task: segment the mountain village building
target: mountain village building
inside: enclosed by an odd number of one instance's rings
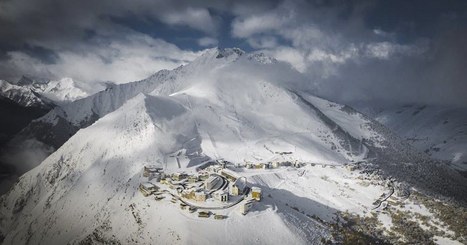
[[[212,190],[215,186],[219,185],[218,184],[221,180],[221,178],[217,176],[213,175],[212,175],[205,181],[204,185],[206,190]]]
[[[252,207],[253,205],[253,200],[250,200],[246,201],[247,202],[241,204],[239,210],[241,214],[246,215]]]
[[[180,181],[187,178],[188,175],[184,173],[175,173],[172,175],[172,179],[176,181]]]
[[[247,186],[246,178],[245,177],[241,177],[240,179],[239,177],[231,187],[230,189],[231,195],[236,196],[244,194],[247,190],[248,187]]]
[[[148,166],[144,166],[143,173],[143,177],[151,177],[149,176],[154,175],[162,173],[163,168],[159,166],[155,165],[146,165]]]
[[[261,189],[262,188],[256,187],[252,187],[251,190],[252,198],[258,201],[261,201],[262,196]]]
[[[219,190],[215,192],[214,191],[213,195],[216,200],[223,202],[227,202],[229,200],[229,196],[228,192],[227,192],[223,190]]]
[[[238,175],[234,172],[231,170],[227,169],[223,169],[220,174],[231,181],[236,181],[238,177]]]
[[[206,201],[207,197],[206,193],[202,191],[198,191],[196,192],[195,193],[195,200],[201,202],[202,202]]]
[[[158,187],[157,186],[150,182],[144,182],[139,185],[139,189],[140,191],[145,197],[150,195],[157,191],[158,189]]]

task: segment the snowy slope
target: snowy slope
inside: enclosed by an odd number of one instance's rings
[[[34,119],[41,117],[54,108],[58,108],[69,103],[82,98],[87,97],[105,88],[104,84],[96,83],[91,85],[83,83],[76,82],[69,78],[65,78],[58,80],[34,79],[24,76],[14,84],[6,81],[0,80],[0,87],[1,111],[5,117],[2,123],[2,130],[0,130],[0,163],[12,166],[18,170],[18,174],[21,174],[35,166],[45,158],[43,157],[50,154],[50,149],[56,149],[51,146],[57,146],[53,142],[59,141],[63,144],[63,140],[48,137],[47,144],[44,144],[45,138],[35,137],[35,134],[47,134],[47,128],[43,132],[39,127],[34,127],[35,123]],[[68,131],[69,126],[65,124],[61,124],[57,129],[59,133],[68,139],[70,135]],[[19,131],[26,127],[24,133]],[[13,112],[11,108],[16,108]],[[17,108],[16,104],[21,108]]]
[[[22,193],[19,198],[28,198],[23,208],[21,204],[10,207],[18,213],[18,229],[13,229],[7,234],[16,234],[7,238],[6,243],[25,242],[21,239],[29,239],[46,243],[65,243],[71,240],[79,241],[82,236],[92,232],[101,223],[96,223],[96,216],[103,220],[109,219],[113,227],[121,229],[122,225],[132,221],[131,213],[124,210],[133,202],[140,208],[145,208],[145,200],[135,191],[139,181],[138,177],[144,164],[161,159],[169,152],[183,148],[193,152],[192,158],[195,162],[199,154],[208,154],[213,152],[200,152],[199,145],[187,146],[185,139],[201,137],[194,120],[202,119],[175,99],[170,97],[155,97],[140,94],[126,103],[118,110],[109,114],[88,128],[81,130],[37,168],[23,176],[20,184],[7,201],[12,204],[16,203],[17,194]],[[146,225],[142,231],[153,231],[156,226],[156,234],[162,234],[162,241],[172,242],[170,236],[164,236],[169,228],[177,232],[185,242],[203,237],[211,242],[219,241],[223,238],[217,225],[211,226],[214,236],[209,239],[205,232],[210,230],[196,227],[204,223],[186,221],[172,206],[159,207],[165,211],[152,214],[144,218]],[[247,219],[232,219],[232,227],[247,235],[248,222],[266,225],[274,223],[275,227],[284,230],[277,235],[275,228],[264,235],[278,239],[270,242],[285,242],[291,239],[298,243],[305,242],[293,234],[276,214],[267,212],[259,222]],[[24,233],[28,229],[20,229],[32,219],[22,217],[32,214],[33,227],[48,227],[30,237]],[[122,240],[132,237],[138,230],[137,225],[113,232]],[[242,239],[236,242],[246,243],[248,238],[234,236],[230,239]],[[144,235],[142,240],[149,244],[152,237]],[[36,216],[35,210],[43,210],[46,212]],[[35,186],[34,190],[28,191],[26,186]],[[161,219],[168,223],[151,223]],[[175,169],[177,165],[169,165],[167,169]],[[67,222],[68,218],[80,222]],[[227,150],[220,148],[219,154]],[[184,100],[184,96],[180,96],[180,100]],[[190,163],[182,167],[188,168]],[[71,232],[63,232],[64,228]],[[203,227],[210,227],[209,223]],[[112,139],[110,145],[108,139]]]
[[[405,106],[394,106],[387,108],[374,109],[373,114],[374,118],[391,129],[404,138],[418,149],[425,152],[435,158],[443,160],[448,160],[453,168],[463,171],[467,171],[467,110],[462,108],[455,108],[444,106],[403,105]]]
[[[23,75],[16,83],[10,83],[0,80],[0,94],[11,99],[16,102],[24,106],[30,106],[42,102],[42,103],[57,104],[65,104],[91,95],[105,88],[103,84],[99,83],[91,84],[93,85],[76,82],[70,78],[64,78],[57,80],[51,80],[32,78]]]
[[[89,96],[93,91],[86,91],[78,86],[71,78],[64,78],[59,80],[47,82],[45,86],[42,86],[38,89],[36,91],[45,97],[53,101],[58,102],[69,102]]]
[[[296,90],[296,82],[303,78],[288,66],[256,54],[247,54],[237,49],[218,50],[212,48],[194,62],[171,71],[162,71],[145,80],[111,87],[104,91],[54,110],[36,122],[36,126],[42,122],[53,134],[58,125],[70,125],[78,132],[69,138],[63,138],[64,143],[38,166],[25,174],[7,195],[2,196],[0,210],[0,231],[5,237],[5,244],[33,243],[50,244],[78,243],[89,238],[126,243],[219,243],[223,242],[245,244],[258,243],[275,244],[317,243],[329,233],[328,227],[289,211],[289,201],[300,209],[330,221],[336,210],[352,210],[361,214],[383,190],[374,186],[362,186],[348,177],[351,173],[343,169],[343,164],[375,157],[375,163],[387,164],[382,166],[393,174],[399,173],[396,158],[405,153],[403,160],[418,174],[433,170],[431,162],[417,162],[424,157],[415,153],[378,123],[351,109]],[[222,159],[232,162],[266,162],[278,157],[276,152],[288,152],[286,160],[330,165],[326,170],[315,170],[309,165],[301,175],[297,170],[280,169],[274,173],[265,174],[245,173],[251,182],[259,184],[274,197],[282,198],[283,202],[267,200],[245,218],[233,210],[225,210],[230,218],[221,224],[214,220],[202,221],[179,211],[176,207],[167,202],[155,204],[142,197],[137,190],[143,165],[160,162],[167,171],[194,171],[197,166],[210,159]],[[454,177],[446,180],[443,172],[439,173],[446,185],[455,184],[465,192],[464,184]],[[169,158],[176,152],[185,157],[180,166]],[[420,176],[420,183],[426,184],[425,176]],[[317,189],[311,183],[324,186]],[[439,185],[449,193],[450,189]],[[417,177],[409,180],[418,182]]]
[[[0,113],[1,117],[0,122],[0,152],[4,152],[5,145],[19,132],[33,120],[41,117],[52,109],[52,105],[45,99],[36,93],[27,88],[9,83],[3,80],[0,80]],[[5,193],[7,189],[14,181],[16,179],[14,167],[9,165],[5,165],[3,159],[0,159],[0,184],[3,188],[0,188],[0,193]],[[24,170],[20,172],[24,173]]]
[[[67,103],[86,97],[95,93],[105,88],[103,84],[99,83],[95,83],[91,86],[90,84],[76,82],[70,78],[64,78],[57,80],[35,79],[24,76],[16,83],[24,88],[28,88],[32,91],[52,101],[57,104],[62,104]]]
[[[251,125],[245,126],[229,118],[222,119],[223,110],[198,105],[202,100],[183,94],[168,96],[154,96],[140,94],[126,103],[120,108],[104,117],[88,128],[81,130],[39,166],[21,178],[21,182],[9,197],[10,208],[17,214],[18,228],[9,231],[6,243],[14,243],[34,240],[43,243],[65,243],[71,240],[78,241],[101,225],[95,220],[108,220],[110,227],[116,227],[112,233],[120,240],[124,241],[142,232],[137,230],[153,231],[156,226],[156,234],[162,234],[162,241],[174,242],[170,236],[164,236],[168,229],[173,229],[184,242],[201,242],[202,238],[211,243],[222,241],[226,229],[248,234],[248,227],[254,224],[267,227],[274,223],[274,229],[266,230],[261,234],[261,242],[268,242],[267,237],[273,238],[270,243],[282,243],[286,242],[303,243],[312,238],[298,236],[285,224],[280,215],[272,210],[262,213],[258,219],[248,219],[234,216],[228,227],[220,229],[214,224],[187,221],[172,207],[148,207],[150,210],[141,210],[146,225],[142,228],[125,226],[124,230],[117,228],[133,220],[129,212],[124,210],[133,202],[137,207],[146,209],[145,201],[136,191],[142,167],[149,162],[163,159],[166,154],[181,149],[191,152],[190,159],[182,168],[193,168],[201,155],[218,155],[233,161],[272,156],[263,148],[264,144],[276,150],[288,150],[290,146],[280,138],[286,135],[276,134],[273,139],[268,138],[271,132],[259,132]],[[326,148],[326,144],[318,145],[317,149],[310,152],[295,152],[304,160],[323,161],[344,159],[343,155],[332,156]],[[260,237],[252,236],[231,236],[229,241],[243,243],[253,242]],[[39,227],[48,227],[38,233],[26,234],[27,229],[20,229],[32,220],[24,216],[32,215],[33,225],[31,229],[35,230]],[[308,235],[318,232],[326,232],[318,225],[309,224]],[[275,121],[280,117],[276,115],[269,115],[263,123],[269,127],[268,120]],[[145,235],[136,239],[147,243],[151,243],[152,237]],[[286,109],[299,113],[300,107],[291,106]],[[293,131],[294,127],[278,123],[278,125]],[[150,213],[154,208],[164,209],[164,212]],[[169,222],[161,224],[151,223],[161,219]],[[297,136],[291,135],[291,139],[305,137],[298,132]],[[167,165],[167,169],[176,169],[177,165]],[[37,216],[34,210],[45,210]],[[186,144],[193,139],[199,144]],[[18,198],[27,200],[23,203],[17,202]],[[266,108],[259,108],[267,115]],[[253,138],[262,143],[251,142]],[[206,232],[210,230],[213,235],[209,236]],[[313,143],[313,139],[309,139],[307,143]],[[229,126],[237,130],[228,130]],[[235,153],[230,149],[239,149]],[[73,219],[80,222],[68,222]],[[238,132],[243,132],[241,139]],[[312,114],[311,119],[317,120]]]
[[[238,49],[230,49],[226,50],[210,49],[203,55],[191,63],[171,71],[163,70],[144,80],[127,84],[115,85],[103,91],[81,100],[56,108],[41,119],[35,121],[16,137],[15,144],[19,146],[24,139],[35,139],[55,148],[59,147],[69,138],[65,136],[74,134],[78,129],[90,125],[96,120],[120,107],[129,99],[140,93],[149,93],[166,96],[178,94],[191,102],[190,96],[201,100],[203,107],[208,102],[211,110],[216,110],[208,114],[223,113],[228,115],[217,115],[212,118],[221,118],[228,125],[233,123],[242,124],[245,131],[234,132],[230,133],[241,140],[243,134],[254,135],[255,131],[267,130],[262,134],[272,139],[282,131],[296,135],[297,141],[308,137],[307,140],[320,141],[312,137],[328,138],[326,144],[336,150],[350,141],[346,139],[352,137],[343,133],[336,138],[330,131],[317,132],[319,128],[310,123],[306,128],[304,125],[315,119],[310,119],[313,115],[301,115],[311,113],[299,111],[297,105],[309,107],[291,92],[284,91],[284,87],[292,87],[297,83],[304,79],[299,73],[293,70],[286,64],[277,62],[260,54],[246,54]],[[253,108],[261,114],[255,115],[249,111],[252,104],[260,106],[272,105],[263,109],[265,113],[276,114],[278,106],[286,107],[293,104],[296,108],[285,108],[282,117],[275,122],[273,116],[262,125],[250,125],[257,128],[250,129],[248,125],[252,121],[257,121],[263,111]],[[345,152],[351,150],[348,146],[344,146],[341,158],[328,157],[328,160],[341,162],[349,158]],[[297,120],[295,125],[290,125],[290,130],[282,130],[283,125],[289,128],[288,122],[291,117],[304,119]],[[365,151],[356,146],[354,155],[360,155],[360,151]],[[226,138],[231,137],[227,130],[222,137]],[[294,142],[287,142],[289,148],[293,148]],[[236,131],[240,126],[236,126],[228,131]],[[314,117],[319,117],[319,113],[312,109],[315,113]],[[306,145],[310,142],[304,141],[300,145]],[[261,141],[256,141],[255,145],[261,145]],[[268,151],[263,147],[262,154]],[[335,155],[332,151],[326,155]],[[283,86],[277,90],[276,85]],[[320,147],[321,144],[311,144]],[[38,164],[38,162],[28,164],[31,165]]]
[[[27,145],[21,144],[26,140],[37,140],[50,147],[58,148],[72,135],[81,128],[90,125],[100,118],[117,109],[130,99],[141,93],[154,95],[175,97],[186,107],[198,111],[203,122],[199,127],[219,129],[213,137],[208,130],[200,130],[201,137],[210,139],[202,141],[204,151],[211,151],[211,158],[224,157],[215,152],[221,148],[229,150],[224,153],[232,160],[251,160],[255,158],[264,159],[270,151],[267,147],[277,145],[280,149],[272,151],[297,151],[297,156],[309,161],[317,160],[331,162],[359,161],[369,155],[373,157],[379,155],[378,164],[386,168],[390,175],[403,175],[411,179],[408,173],[430,175],[433,181],[423,180],[433,188],[450,190],[451,183],[439,184],[445,178],[430,174],[436,165],[425,155],[417,152],[382,125],[350,108],[326,101],[310,95],[299,93],[299,85],[307,79],[284,63],[265,58],[262,54],[246,54],[238,49],[210,49],[193,62],[170,71],[163,70],[144,80],[120,85],[115,85],[91,96],[54,109],[43,117],[33,122],[18,135],[13,141],[20,151],[27,149]],[[414,162],[418,171],[408,172],[393,166],[390,159],[401,159],[402,155],[406,161]],[[242,147],[231,149],[231,144],[238,143]],[[28,167],[37,165],[40,161],[28,163]],[[222,144],[224,139],[236,141]],[[243,156],[246,151],[250,157]]]
[[[0,96],[8,99],[24,107],[46,107],[47,103],[42,100],[39,96],[30,89],[26,87],[15,85],[3,80],[0,80]]]

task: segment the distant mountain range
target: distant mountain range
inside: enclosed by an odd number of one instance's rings
[[[16,168],[21,176],[9,191],[0,198],[0,238],[6,244],[77,244],[100,243],[117,244],[140,243],[220,243],[226,239],[228,243],[249,244],[261,241],[268,243],[320,243],[328,239],[335,241],[336,225],[343,213],[349,211],[375,221],[370,225],[382,229],[394,227],[393,236],[359,230],[355,234],[393,242],[423,241],[404,235],[408,227],[400,228],[399,212],[405,212],[406,220],[416,220],[410,231],[425,232],[431,219],[436,221],[431,229],[458,231],[449,224],[452,215],[462,211],[467,201],[467,181],[461,174],[430,156],[448,159],[457,165],[465,155],[449,155],[463,138],[446,133],[458,128],[439,125],[461,124],[464,119],[453,111],[444,115],[441,110],[434,110],[432,114],[424,114],[426,108],[416,107],[380,111],[372,114],[376,120],[348,106],[332,102],[300,90],[300,84],[307,79],[288,65],[260,53],[247,53],[239,49],[214,49],[207,50],[193,62],[172,70],[162,70],[144,80],[112,86],[93,94],[82,89],[70,79],[42,82],[24,78],[15,84],[2,83],[3,96],[16,106],[27,108],[46,108],[10,140],[1,160]],[[171,202],[157,201],[151,197],[145,198],[138,192],[139,184],[144,181],[141,172],[145,165],[159,165],[167,173],[195,173],[201,165],[218,161],[232,163],[229,167],[249,183],[262,188],[264,199],[246,216],[235,213],[234,208],[214,211],[226,213],[228,221],[206,220],[191,215]],[[297,163],[297,167],[248,170],[234,165],[274,162]],[[436,200],[450,209],[438,211],[421,200]],[[462,240],[464,235],[456,238],[440,234],[437,239]],[[446,148],[428,143],[443,140]],[[427,242],[436,240],[434,235],[426,235]],[[438,213],[450,219],[438,218]],[[337,237],[346,235],[339,231]]]
[[[434,158],[448,161],[451,167],[467,174],[467,109],[445,106],[416,105],[414,104],[394,106],[369,106],[368,104],[357,107],[386,126],[405,139],[412,145]]]
[[[162,70],[144,80],[113,86],[91,95],[80,89],[70,80],[53,83],[31,82],[24,78],[8,90],[23,91],[9,97],[26,106],[48,104],[41,99],[46,98],[57,105],[44,115],[32,121],[9,142],[9,153],[2,158],[25,173],[0,200],[0,236],[6,244],[39,243],[43,244],[130,243],[218,243],[227,238],[229,243],[254,244],[256,231],[270,243],[319,243],[331,236],[335,214],[351,210],[362,215],[380,206],[374,199],[386,201],[394,192],[394,187],[407,185],[418,193],[442,200],[449,199],[464,206],[467,201],[467,183],[464,177],[441,162],[430,157],[431,152],[418,151],[407,140],[392,132],[391,127],[406,136],[391,120],[408,120],[409,116],[399,119],[389,112],[375,115],[378,121],[348,106],[332,102],[300,90],[300,83],[307,78],[287,65],[261,53],[247,53],[239,49],[208,49],[193,62],[172,70]],[[200,220],[168,202],[145,198],[138,192],[143,167],[150,164],[161,165],[166,173],[195,173],[202,164],[220,160],[235,164],[281,162],[304,164],[303,169],[283,168],[276,170],[238,170],[249,182],[262,187],[265,201],[258,204],[251,215],[241,216],[228,209],[228,221]],[[425,207],[416,209],[417,199],[394,198],[394,210],[417,212],[434,217],[435,212]],[[40,156],[25,164],[25,153]],[[391,219],[380,213],[375,213],[376,217]],[[446,116],[447,124],[454,121]],[[414,114],[419,108],[406,113]],[[390,189],[386,197],[384,188]]]
[[[11,143],[9,148],[6,145],[13,137],[34,120],[44,115],[55,107],[86,97],[106,87],[101,83],[97,83],[91,86],[75,82],[69,78],[65,78],[58,80],[52,80],[33,78],[26,76],[22,76],[17,82],[9,82],[4,80],[0,80],[0,113],[2,116],[0,123],[0,151],[2,155],[6,152],[11,152],[10,147],[16,148],[15,143]],[[15,172],[14,167],[4,164],[10,159],[0,158],[0,175],[3,176],[0,180]],[[51,152],[47,151],[46,155],[40,155],[32,154],[31,156],[19,158],[17,161],[24,162],[35,161],[39,162]],[[20,152],[24,152],[21,148],[17,148]],[[5,187],[10,185],[3,183]],[[3,187],[1,192],[4,193]],[[33,143],[31,145],[38,145]],[[22,172],[26,171],[29,167]]]

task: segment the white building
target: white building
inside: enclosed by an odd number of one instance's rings
[[[258,201],[261,201],[262,195],[261,188],[257,187],[253,187],[252,186],[251,191],[252,198]]]
[[[177,173],[179,172],[175,173],[172,175],[172,179],[176,181],[180,181],[187,178],[189,176],[185,173]]]
[[[195,200],[198,201],[206,201],[206,193],[205,193],[201,191],[197,191],[196,193],[195,191]]]
[[[214,188],[221,180],[221,178],[217,176],[212,175],[205,181],[204,186],[205,184],[205,189],[210,190]]]
[[[150,182],[144,182],[139,185],[139,189],[140,191],[145,197],[150,195],[157,191],[158,189],[158,187],[157,186]]]
[[[148,180],[150,181],[152,180],[156,182],[160,182],[160,181],[162,177],[162,173],[153,173],[148,176]]]
[[[253,205],[253,201],[251,200],[246,201],[245,203],[241,203],[240,207],[239,208],[240,213],[244,215],[246,215],[252,207]]]
[[[237,181],[235,180],[239,178],[237,177],[239,177],[237,173],[229,169],[223,169],[220,173],[221,175],[225,177],[231,181]]]
[[[213,195],[216,200],[218,200],[222,202],[227,202],[229,200],[229,196],[228,192],[227,192],[223,190],[219,190],[215,192],[214,191]]]
[[[163,168],[161,166],[155,165],[146,165],[148,166],[144,166],[143,171],[143,177],[152,177],[150,176],[158,174],[162,173]]]
[[[241,195],[245,193],[247,189],[247,182],[245,177],[239,177],[231,187],[230,189],[231,195],[238,196],[236,195]]]

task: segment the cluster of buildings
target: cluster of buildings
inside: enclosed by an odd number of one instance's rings
[[[144,182],[140,184],[139,187],[140,192],[146,197],[150,195],[151,195],[159,190],[159,188],[157,186],[150,182]]]
[[[246,182],[246,178],[242,177],[237,179],[228,174],[229,178],[224,175],[215,174],[211,174],[207,179],[203,181],[202,185],[195,185],[185,189],[181,192],[181,196],[186,199],[193,200],[199,202],[205,202],[208,198],[212,198],[220,202],[225,203],[229,201],[231,196],[239,196],[244,195],[248,193],[248,187]]]
[[[274,161],[276,162],[258,163],[248,163],[250,162],[245,163],[244,167],[248,169],[273,169],[278,168],[282,166],[289,167],[287,166],[292,166],[298,168],[302,167],[304,165],[303,164],[297,161],[293,162],[288,161],[282,162]]]
[[[159,190],[159,189],[160,188],[150,181],[154,179],[158,182],[161,178],[165,178],[165,175],[163,171],[163,168],[155,165],[148,165],[143,168],[143,177],[146,177],[149,181],[140,183],[138,190],[146,197],[155,193]]]
[[[163,168],[155,165],[148,165],[143,168],[143,176],[149,180],[140,184],[139,189],[144,196],[160,193],[159,188],[155,183],[157,182],[177,191],[173,193],[174,199],[179,199],[183,200],[184,208],[188,205],[193,210],[197,207],[202,207],[202,203],[211,198],[217,201],[220,208],[227,208],[236,205],[240,202],[240,210],[242,214],[246,214],[255,201],[261,201],[262,197],[261,187],[249,187],[246,178],[238,175],[238,173],[229,169],[223,164],[210,164],[205,168],[200,170],[195,174],[190,174],[179,172],[170,174],[164,173]],[[262,165],[265,166],[278,167],[278,165]],[[241,201],[248,196],[248,201]],[[195,203],[189,204],[191,199]],[[202,217],[207,216],[203,212]]]
[[[163,178],[165,178],[165,174],[162,167],[155,165],[148,165],[143,167],[143,177],[149,178],[148,179],[149,181],[153,179],[154,179],[158,182]]]

